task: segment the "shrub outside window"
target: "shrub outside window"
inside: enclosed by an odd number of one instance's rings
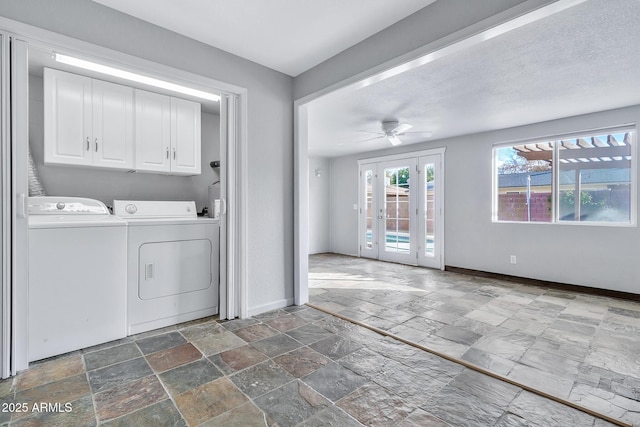
[[[494,171],[495,175],[494,198],[494,221],[614,224],[627,225],[634,223],[635,161],[635,129],[624,128],[598,132],[593,134],[498,146],[494,147]]]

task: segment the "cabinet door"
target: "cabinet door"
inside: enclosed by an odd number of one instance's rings
[[[90,165],[92,161],[91,140],[91,128],[92,82],[90,78],[60,71],[44,68],[44,104],[45,108],[44,121],[44,145],[45,163],[71,164],[78,165]]]
[[[135,90],[135,168],[142,171],[170,172],[171,122],[171,104],[170,97],[141,90]]]
[[[133,157],[134,152],[133,143],[133,88],[97,80],[93,80],[93,138],[90,145],[93,152],[93,165],[112,168],[134,169]]]
[[[172,173],[193,175],[201,173],[201,107],[199,103],[176,98],[171,98],[171,130],[172,138],[171,169]]]

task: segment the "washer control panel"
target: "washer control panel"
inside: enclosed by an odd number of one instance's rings
[[[29,215],[109,215],[110,213],[105,204],[98,200],[86,198],[72,197],[48,196],[39,196],[35,197],[29,197],[28,202],[28,211]]]

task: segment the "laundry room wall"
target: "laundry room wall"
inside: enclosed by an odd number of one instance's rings
[[[255,314],[291,304],[293,297],[293,78],[284,74],[106,7],[87,0],[0,0],[0,15],[6,18],[93,44],[241,87],[247,90],[246,156],[248,173],[246,201],[246,240],[240,243],[246,250],[247,269],[244,273],[248,284],[248,314]],[[162,186],[158,175],[142,176],[138,177],[160,193]],[[212,25],[224,16],[211,16]],[[113,176],[100,174],[105,183]]]

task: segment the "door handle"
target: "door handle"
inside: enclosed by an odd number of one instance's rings
[[[153,279],[153,264],[145,264],[145,280],[148,280]]]
[[[25,193],[20,193],[16,195],[16,214],[18,218],[26,218],[27,214],[27,198]]]

